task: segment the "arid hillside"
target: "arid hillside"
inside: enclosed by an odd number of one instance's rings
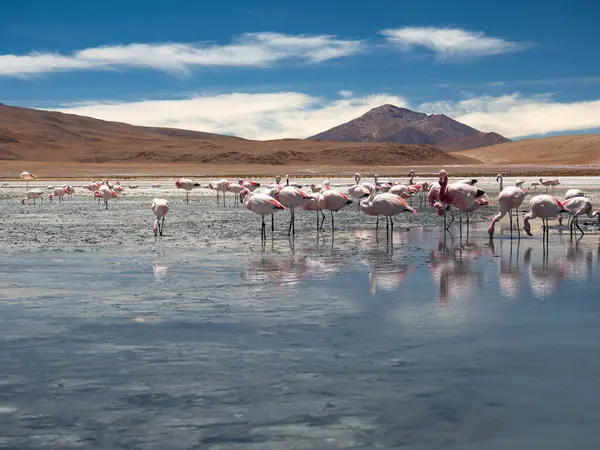
[[[463,158],[451,156],[432,145],[409,145],[393,143],[352,143],[286,139],[270,141],[256,141],[196,131],[135,126],[122,123],[111,122],[70,114],[0,105],[0,160],[24,160],[29,161],[86,163],[131,162],[178,163],[244,165],[362,165],[389,165],[458,164]]]
[[[585,135],[566,135],[523,140],[492,146],[456,152],[452,155],[459,155],[478,159],[487,164],[538,164],[561,165],[581,165],[600,164],[600,134],[589,134]]]

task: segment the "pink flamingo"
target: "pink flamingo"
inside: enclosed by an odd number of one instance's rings
[[[549,187],[551,187],[552,191],[554,192],[556,186],[560,184],[560,183],[558,179],[549,179],[544,181],[542,178],[539,178],[539,182],[546,187],[546,191],[545,192],[547,193]]]
[[[389,230],[390,224],[393,232],[393,223],[392,216],[396,215],[402,212],[407,211],[416,214],[416,211],[405,202],[402,198],[397,195],[389,193],[382,193],[375,195],[376,191],[373,190],[368,200],[368,205],[376,215],[382,215],[386,217],[386,230]]]
[[[120,183],[120,181],[116,181],[114,186],[113,189],[114,190],[117,192],[123,192],[124,190],[123,186]]]
[[[152,228],[155,238],[159,232],[161,237],[163,234],[165,217],[169,210],[168,200],[160,198],[155,198],[152,202],[151,208],[156,217]]]
[[[248,189],[243,186],[243,180],[241,179],[236,183],[230,183],[228,186],[228,191],[233,193],[234,195],[234,205],[238,207],[239,201],[239,194],[243,191],[241,190]]]
[[[591,201],[585,197],[574,197],[564,202],[564,207],[570,211],[573,216],[570,222],[570,233],[573,234],[573,227],[574,223],[583,236],[585,234],[578,224],[578,216],[586,215],[591,218],[597,217],[599,225],[600,223],[600,210],[592,212],[593,207]],[[562,224],[562,215],[558,215],[559,224]]]
[[[286,175],[286,186],[278,191],[276,198],[280,203],[290,210],[291,217],[289,226],[288,235],[293,234],[295,235],[295,208],[301,205],[310,198],[306,193],[297,187],[289,185],[289,176]]]
[[[322,228],[322,224],[325,220],[325,216],[322,209],[319,205],[319,200],[321,193],[308,193],[309,198],[301,206],[303,210],[310,211],[316,211],[317,215],[317,231]],[[321,224],[319,224],[319,213],[321,213],[322,218],[321,220]]]
[[[107,184],[103,184],[98,190],[94,192],[94,196],[98,198],[103,199],[105,204],[105,209],[108,209],[108,200],[114,197],[117,198],[117,194],[116,193],[113,189],[109,188]]]
[[[483,190],[479,189],[468,183],[469,180],[460,180],[459,182],[448,184],[448,175],[446,171],[442,169],[439,174],[440,178],[439,180],[440,186],[439,199],[443,204],[456,206],[461,211],[467,211],[476,205],[473,204],[477,203],[476,199],[481,197],[486,194]],[[462,229],[462,214],[460,217],[460,225]]]
[[[246,180],[241,184],[251,192],[253,192],[253,191],[261,186],[260,183],[252,180]]]
[[[217,191],[217,204],[219,201],[219,193],[222,192],[223,194],[223,204],[225,207],[225,193],[229,191],[229,186],[231,182],[225,179],[222,179],[212,183],[213,189]]]
[[[501,191],[498,197],[499,207],[500,205],[500,211],[492,220],[488,228],[488,233],[490,237],[493,237],[495,230],[495,224],[500,220],[508,213],[510,222],[511,234],[512,232],[512,211],[515,210],[517,223],[517,229],[520,237],[520,228],[518,214],[518,209],[524,200],[528,192],[516,186],[508,186]]]
[[[285,206],[272,197],[265,194],[251,192],[246,189],[241,192],[240,196],[245,203],[247,209],[261,216],[262,218],[261,240],[266,240],[266,230],[264,217],[267,215],[271,215],[275,212],[285,210]]]
[[[354,174],[355,185],[350,186],[348,190],[349,195],[357,201],[358,208],[359,212],[361,207],[359,202],[364,198],[369,196],[370,192],[368,188],[364,184],[360,184],[361,177],[359,173]]]
[[[333,212],[337,212],[344,206],[352,204],[352,200],[344,194],[338,191],[327,189],[321,191],[318,202],[319,207],[323,210],[329,210],[331,214],[332,227],[332,231],[334,231],[334,219]],[[322,229],[322,222],[321,227]]]
[[[32,179],[37,177],[33,174],[27,171],[23,171],[20,175],[20,178],[26,180],[26,189],[28,189],[28,182],[31,178]]]
[[[67,196],[68,199],[71,199],[73,194],[75,193],[75,189],[70,185],[63,185],[63,187]]]
[[[59,204],[61,204],[63,200],[63,198],[66,194],[66,192],[65,188],[60,187],[62,188],[57,188],[55,189],[53,194],[49,194],[49,198],[50,202],[52,202],[52,198],[55,196],[59,198]]]
[[[531,232],[530,219],[541,218],[543,223],[542,229],[544,233],[544,237],[549,233],[548,219],[555,217],[563,212],[568,213],[570,212],[561,201],[549,195],[543,194],[534,196],[530,201],[529,206],[529,212],[524,217],[524,230],[529,236],[533,236]]]

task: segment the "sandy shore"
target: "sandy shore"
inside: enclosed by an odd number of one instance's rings
[[[52,179],[58,177],[62,179],[79,179],[105,177],[125,179],[157,179],[183,176],[200,177],[266,177],[289,174],[293,176],[323,176],[327,174],[337,177],[350,177],[355,173],[370,174],[377,173],[383,176],[395,177],[404,176],[413,168],[422,176],[435,176],[442,167],[438,165],[406,166],[286,165],[238,165],[127,162],[89,163],[21,161],[0,161],[0,179],[17,179],[19,174],[24,170],[35,173],[39,179]],[[503,165],[446,165],[442,166],[454,176],[478,176],[502,173],[507,176],[515,175],[524,176],[600,176],[600,166],[565,166]]]

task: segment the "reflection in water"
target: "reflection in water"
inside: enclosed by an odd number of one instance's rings
[[[430,258],[429,267],[435,283],[439,288],[439,303],[448,303],[449,299],[460,300],[465,300],[471,297],[476,289],[477,283],[481,276],[480,272],[475,272],[472,262],[482,256],[483,252],[483,248],[467,241],[463,244],[461,240],[454,244],[454,240],[450,234],[450,245],[446,234],[443,240],[439,241],[437,251],[430,252]]]
[[[594,251],[592,247],[583,247],[581,238],[566,242],[566,252],[560,247],[550,248],[545,242],[533,247],[531,241],[527,241],[527,248],[521,253],[521,246],[526,244],[518,240],[501,240],[497,243],[490,241],[489,245],[492,255],[498,257],[499,263],[498,281],[501,293],[507,298],[514,299],[518,297],[522,288],[521,279],[520,254],[523,253],[523,265],[532,295],[538,298],[548,298],[556,292],[564,280],[569,279],[584,281],[588,279],[592,273],[593,268],[598,262],[598,257],[594,259]]]
[[[156,256],[153,264],[153,268],[154,280],[158,283],[162,283],[168,271],[168,264],[164,249],[162,248],[158,248]]]
[[[500,291],[504,297],[513,300],[517,297],[521,288],[521,279],[519,258],[521,242],[517,239],[503,240],[499,240],[499,245],[498,254],[493,238],[489,243],[490,255],[499,257],[499,266],[498,279]],[[509,246],[508,255],[505,254],[504,247],[508,243]]]

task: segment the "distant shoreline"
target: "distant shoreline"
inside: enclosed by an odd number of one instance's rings
[[[408,172],[413,168],[419,177],[426,178],[437,177],[439,170],[444,168],[454,177],[478,177],[493,176],[499,173],[506,177],[517,176],[530,177],[589,176],[600,176],[600,166],[569,166],[557,165],[553,166],[513,165],[451,165],[437,164],[420,166],[416,165],[398,166],[340,166],[316,164],[312,165],[240,165],[165,163],[86,163],[25,161],[5,160],[0,162],[0,181],[20,181],[19,174],[24,170],[34,173],[39,181],[60,179],[79,180],[105,178],[125,180],[152,180],[171,179],[179,177],[204,178],[270,178],[279,175],[284,176],[288,174],[294,178],[315,178],[326,177],[328,173],[333,178],[352,178],[357,171],[366,179],[377,173],[382,178],[407,178]]]

